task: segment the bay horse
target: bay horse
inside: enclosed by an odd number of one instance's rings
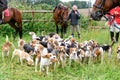
[[[62,25],[61,26],[61,37],[63,37],[63,32],[65,34],[66,33],[67,25],[67,21],[69,10],[70,9],[66,6],[58,6],[60,7],[56,7],[53,11],[53,16],[56,27],[56,32],[58,35],[59,27],[58,29],[58,24]]]
[[[120,0],[96,0],[94,4],[93,5],[92,10],[90,15],[93,20],[97,20],[97,21],[101,20],[101,18],[106,14],[110,14],[108,13],[111,9],[115,8],[115,7],[120,5]]]
[[[4,14],[3,16],[1,13],[0,18],[2,19],[3,23],[1,24],[6,24],[7,23],[16,30],[15,34],[14,35],[14,40],[16,36],[19,31],[19,37],[22,38],[22,15],[21,11],[17,10],[19,9],[11,8],[9,8],[7,9],[4,11],[3,10]],[[4,18],[3,19],[3,17],[4,17]]]

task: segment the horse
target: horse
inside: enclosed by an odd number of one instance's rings
[[[59,27],[58,29],[58,24],[62,25],[61,26],[61,37],[63,37],[63,33],[66,34],[67,25],[67,21],[69,10],[70,9],[66,6],[57,6],[59,7],[55,7],[55,9],[53,11],[53,16],[56,27],[56,32],[58,35]]]
[[[105,17],[105,14],[109,14],[109,11],[117,6],[119,6],[120,5],[120,1],[118,0],[96,0],[94,4],[93,5],[92,10],[90,14],[91,18],[94,20],[100,21],[103,16]]]
[[[2,20],[3,21],[2,24],[7,24],[7,23],[16,30],[16,31],[13,37],[14,37],[14,40],[16,36],[19,31],[19,36],[21,40],[22,36],[22,15],[21,11],[17,10],[19,9],[13,8],[9,8],[5,10],[4,9],[3,14],[0,14],[0,17]]]

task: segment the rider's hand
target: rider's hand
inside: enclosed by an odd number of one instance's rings
[[[77,14],[77,11],[75,11],[75,14]]]

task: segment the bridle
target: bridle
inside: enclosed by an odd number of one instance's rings
[[[107,0],[102,0],[101,4],[100,5],[94,4],[93,5],[93,6],[99,9],[103,9],[104,4],[105,6],[105,1]]]
[[[108,0],[101,0],[101,4],[100,5],[94,4],[92,5],[95,7],[99,9],[99,10],[96,11],[96,14],[98,15],[102,16],[101,15],[105,17],[105,14],[109,14],[109,10],[105,10],[104,8],[105,2]],[[114,0],[111,0],[113,5],[114,6],[111,8],[117,7],[115,6],[119,5],[119,1],[117,4]],[[100,14],[98,14],[98,13],[99,13]]]

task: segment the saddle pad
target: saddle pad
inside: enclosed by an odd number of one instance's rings
[[[7,9],[5,10],[4,11],[4,16],[10,16],[9,10]]]

